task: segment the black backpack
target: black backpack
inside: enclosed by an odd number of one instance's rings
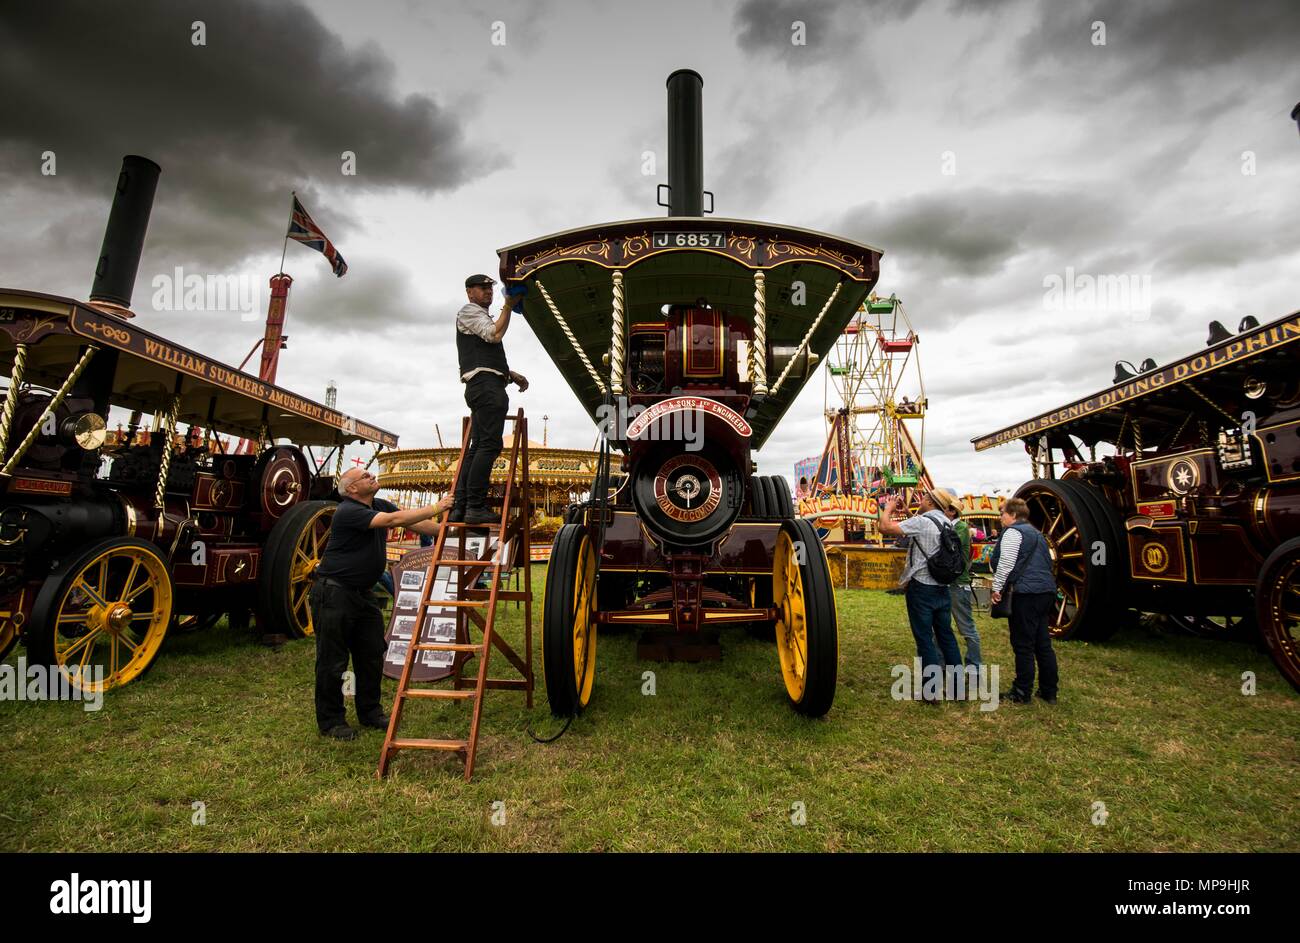
[[[960,539],[954,527],[946,522],[942,525],[933,518],[927,517],[939,531],[938,548],[933,555],[927,555],[927,566],[930,576],[940,585],[951,585],[965,570],[965,562],[962,552]]]

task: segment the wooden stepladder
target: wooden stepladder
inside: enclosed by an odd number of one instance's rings
[[[443,520],[424,579],[415,625],[398,684],[376,776],[384,778],[393,755],[404,748],[456,752],[465,761],[464,779],[472,779],[484,698],[487,688],[524,690],[527,708],[532,708],[534,677],[532,665],[532,618],[530,522],[531,512],[528,470],[527,421],[521,409],[508,418],[514,430],[499,524],[469,525]],[[407,699],[473,700],[468,739],[426,739],[398,737],[398,731]],[[415,687],[411,672],[421,651],[453,652],[455,660],[450,687]],[[498,635],[494,626],[499,601],[523,602],[525,651],[522,657]],[[430,609],[456,611],[457,634],[455,642],[425,642],[422,637]],[[439,568],[449,567],[457,574],[455,599],[429,599]],[[520,678],[489,678],[489,656],[494,645],[519,673]],[[503,578],[511,568],[511,557],[523,567],[523,590],[502,589]],[[489,532],[479,557],[468,557],[465,537],[468,530]],[[471,434],[470,419],[463,421],[461,454],[456,476],[464,463]],[[464,678],[462,672],[466,660],[461,654],[479,657],[476,679]],[[447,558],[445,546],[450,533],[461,537],[455,557]],[[482,641],[472,644],[471,626],[481,630]],[[486,588],[476,588],[485,573],[490,581]]]

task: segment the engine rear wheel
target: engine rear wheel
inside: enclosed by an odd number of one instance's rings
[[[297,504],[283,515],[272,530],[264,547],[258,585],[258,619],[260,632],[298,638],[313,635],[313,630],[308,595],[312,577],[323,556],[336,506],[336,502],[319,500]]]
[[[833,702],[837,679],[838,655],[838,634],[834,592],[823,547],[811,524],[801,518],[782,522],[776,544],[773,569],[773,601],[778,613],[775,629],[777,651],[786,691],[796,711],[807,716],[820,717],[828,712]]]
[[[84,691],[101,692],[127,684],[144,674],[153,665],[172,619],[174,590],[168,564],[154,545],[136,539],[116,538],[96,542],[81,554],[60,565],[44,582],[34,604],[31,654],[37,663],[56,667],[72,685]]]
[[[795,517],[795,511],[792,497],[788,485],[782,476],[768,476],[771,486],[773,502],[771,509],[771,515],[782,520]]]
[[[1130,598],[1130,586],[1128,540],[1119,514],[1096,487],[1084,481],[1066,480],[1061,483],[1073,491],[1090,511],[1097,528],[1097,535],[1090,547],[1090,556],[1097,554],[1099,543],[1104,552],[1098,567],[1106,572],[1107,599],[1111,601],[1112,616],[1092,622],[1086,637],[1090,640],[1097,641],[1109,638],[1121,627],[1125,600]]]
[[[764,478],[756,475],[749,478],[750,489],[750,517],[762,519],[768,517],[767,494],[766,489],[763,484]]]
[[[1300,538],[1293,538],[1280,545],[1264,562],[1257,585],[1256,596],[1257,617],[1260,633],[1272,658],[1283,675],[1296,690],[1300,692]]]
[[[1069,482],[1036,479],[1022,486],[1015,494],[1029,505],[1030,521],[1046,538],[1059,596],[1050,616],[1050,631],[1054,638],[1064,639],[1097,637],[1113,632],[1117,615],[1113,592],[1116,559],[1089,504]],[[1097,553],[1098,541],[1107,546],[1108,553],[1101,555]]]
[[[1256,637],[1256,621],[1253,614],[1219,616],[1197,615],[1190,616],[1173,614],[1166,614],[1165,618],[1168,623],[1184,633],[1199,638],[1240,641],[1249,641]]]
[[[597,635],[595,617],[597,609],[596,572],[596,554],[585,528],[575,523],[560,528],[553,544],[547,572],[543,617],[543,665],[548,700],[553,716],[569,716],[582,712],[589,703],[594,686]]]

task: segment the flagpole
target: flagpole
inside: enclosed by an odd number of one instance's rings
[[[287,253],[287,243],[289,236],[289,227],[286,227],[286,232],[282,249],[282,257],[279,274],[284,274],[283,268],[285,257]],[[292,215],[294,202],[296,199],[296,191],[291,191],[291,221],[290,225],[292,225]]]

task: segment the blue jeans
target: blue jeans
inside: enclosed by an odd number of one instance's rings
[[[982,663],[980,638],[974,623],[972,612],[972,589],[970,584],[953,583],[948,588],[950,597],[953,620],[956,624],[958,631],[966,643],[966,655],[965,664],[969,666],[978,666]]]
[[[923,666],[936,665],[941,668],[945,664],[961,666],[960,650],[951,626],[951,604],[948,586],[924,584],[913,578],[908,583],[905,596],[910,624]]]

